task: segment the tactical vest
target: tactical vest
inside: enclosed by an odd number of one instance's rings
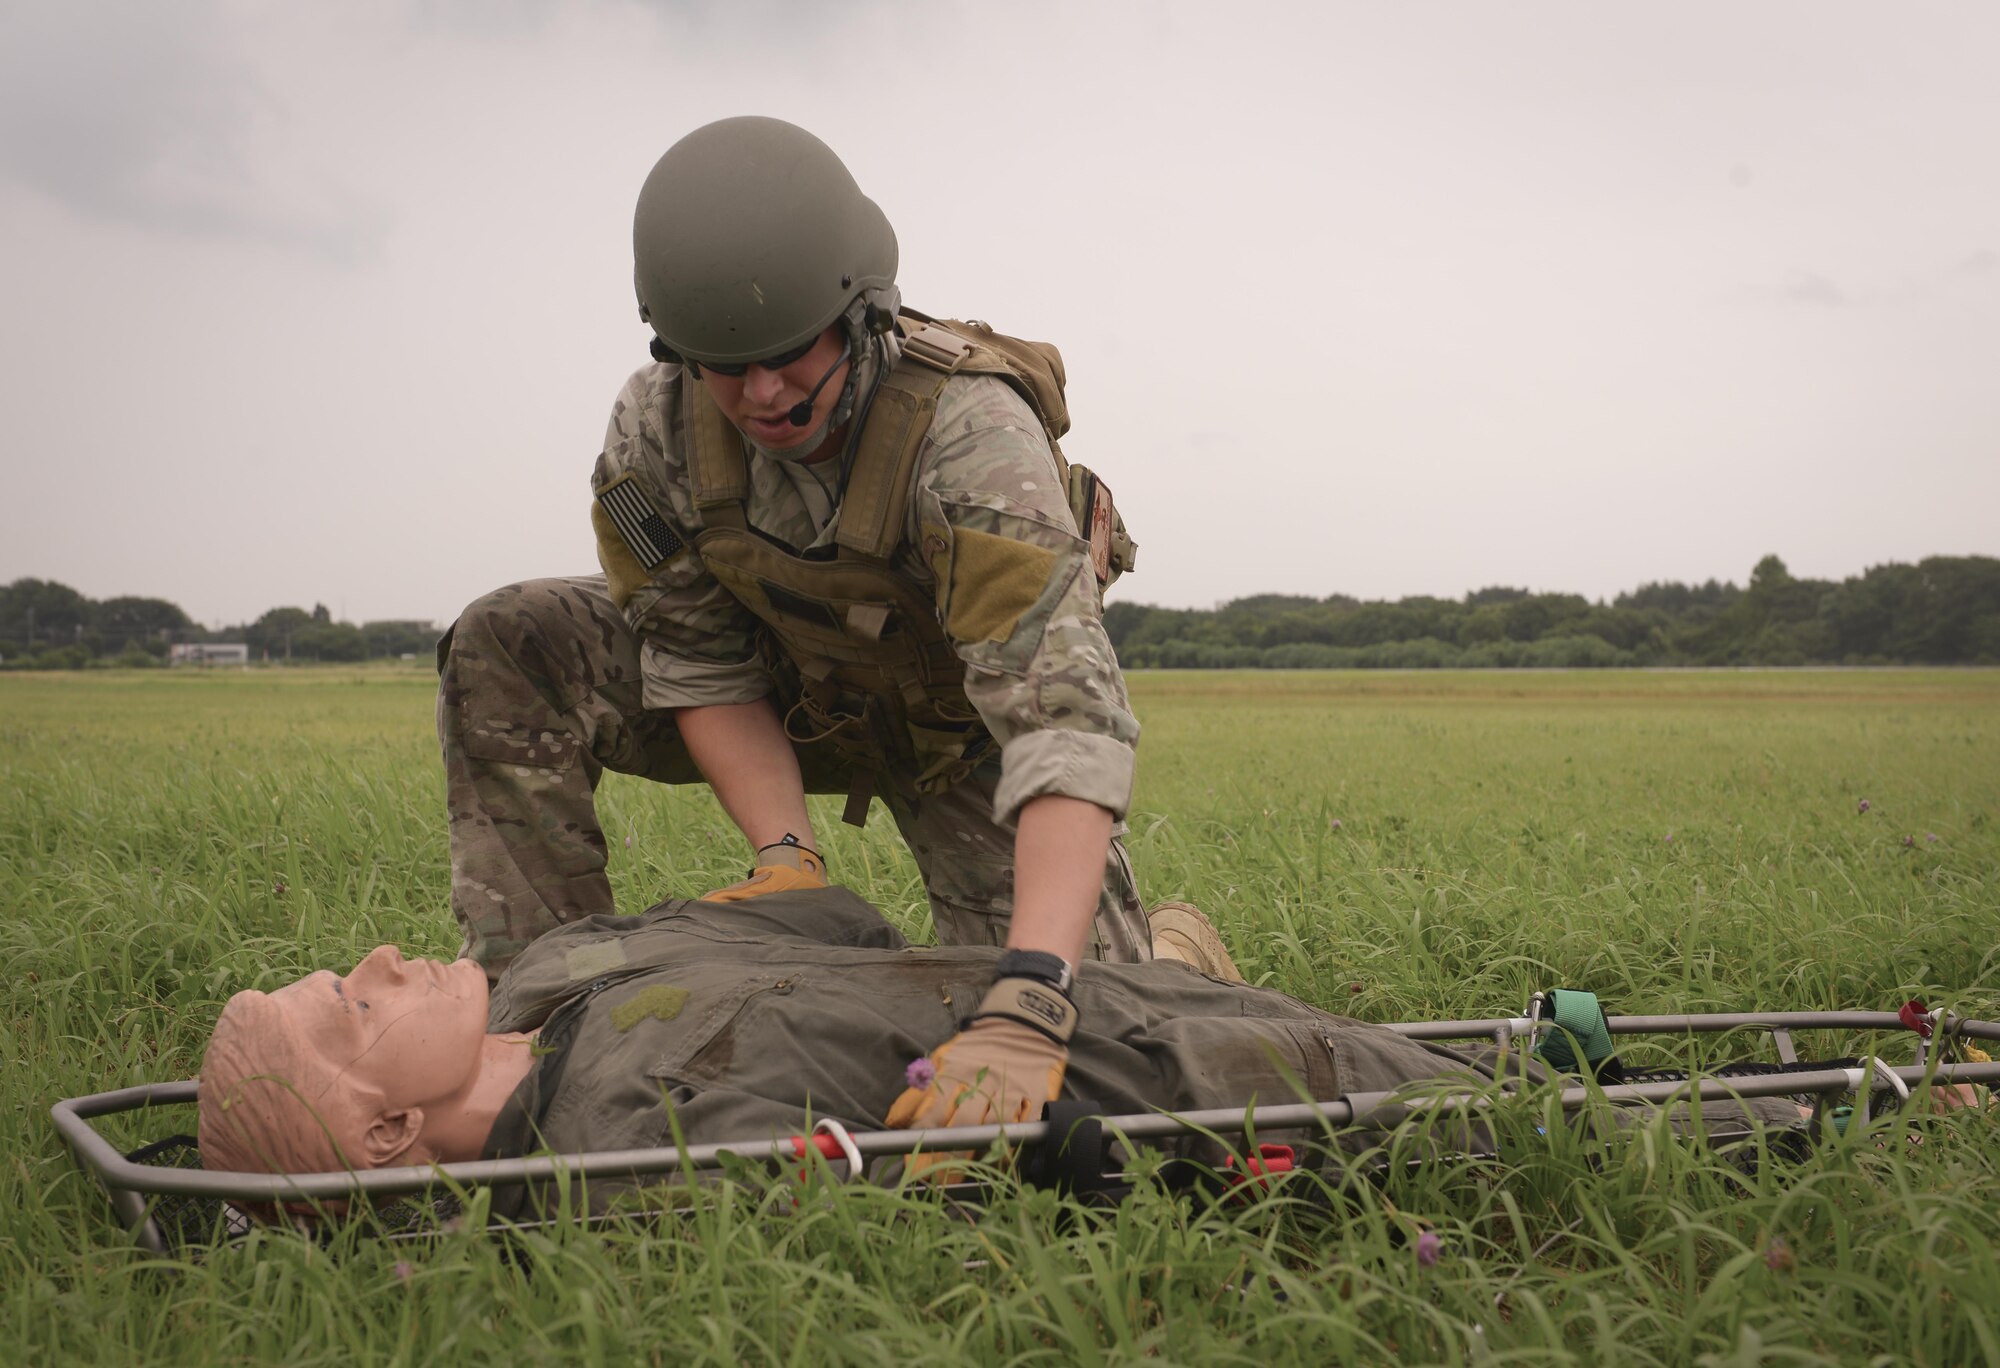
[[[1080,529],[1089,540],[1100,590],[1134,562],[1136,553],[1105,487],[1086,468],[1067,464],[1056,441],[1069,427],[1061,357],[1053,346],[1006,337],[982,323],[939,322],[905,309],[902,352],[870,399],[839,504],[835,546],[798,555],[748,526],[744,505],[750,487],[742,438],[698,382],[681,386],[691,492],[703,527],[692,539],[709,573],[768,627],[768,665],[781,679],[796,675],[796,700],[783,722],[794,743],[832,745],[856,774],[844,819],[859,826],[876,781],[885,774],[907,775],[917,794],[937,793],[960,781],[989,753],[993,740],[964,693],[964,668],[940,620],[933,593],[896,569],[918,460],[946,380],[954,374],[991,374],[1009,383],[1028,402],[1045,430]]]

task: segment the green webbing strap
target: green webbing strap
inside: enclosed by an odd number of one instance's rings
[[[1534,1053],[1550,1067],[1563,1072],[1602,1074],[1604,1062],[1612,1057],[1613,1045],[1603,1011],[1594,992],[1571,990],[1550,990],[1544,996],[1552,1014],[1551,1024],[1544,1032]],[[1575,1051],[1580,1047],[1585,1058],[1579,1063]]]

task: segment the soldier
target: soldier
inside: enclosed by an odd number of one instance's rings
[[[1101,617],[1101,589],[1133,553],[1102,486],[1052,444],[1068,425],[1055,349],[899,309],[896,235],[832,151],[800,127],[752,116],[705,125],[669,149],[646,180],[635,215],[636,289],[656,357],[619,394],[592,482],[601,576],[510,585],[472,604],[440,645],[439,729],[448,777],[454,906],[470,955],[495,977],[524,945],[557,924],[613,910],[592,789],[603,766],[670,783],[706,781],[756,853],[747,879],[707,896],[729,901],[826,883],[805,793],[845,791],[855,825],[881,796],[918,861],[941,942],[1006,946],[1000,972],[1063,986],[1080,957],[1137,962],[1158,951],[1234,976],[1214,929],[1186,904],[1163,905],[1150,928],[1119,836],[1131,793],[1138,728]],[[1000,1076],[1043,1077],[1051,1051],[1020,1052],[991,1027],[974,1027],[954,1044]]]
[[[854,1130],[917,1125],[931,1094],[964,1091],[973,1103],[961,1125],[1034,1120],[1042,1108],[1011,1103],[974,1070],[941,1051],[934,1078],[905,1079],[905,1065],[974,1000],[1000,953],[989,947],[914,951],[870,906],[844,889],[824,887],[730,904],[673,900],[637,917],[599,916],[552,931],[518,957],[491,992],[475,967],[404,961],[391,946],[374,951],[343,979],[323,970],[271,994],[246,990],[226,1005],[204,1060],[199,1091],[200,1143],[206,1165],[223,1170],[308,1172],[516,1156],[544,1148],[564,1153],[647,1148],[675,1143],[759,1142],[801,1133],[816,1119],[838,1119]],[[1495,1060],[1490,1048],[1447,1049],[1310,1007],[1275,991],[1205,978],[1176,963],[1080,965],[1072,993],[1044,991],[1037,1006],[989,994],[976,1012],[1015,1013],[1071,1044],[1049,1082],[1116,1114],[1272,1105],[1385,1091],[1425,1078],[1491,1079]],[[1709,1136],[1742,1135],[1753,1121],[1795,1129],[1802,1116],[1789,1099],[1704,1105]],[[1191,1135],[1167,1148],[1215,1164],[1220,1150]],[[1265,1128],[1261,1142],[1312,1143],[1318,1131]],[[1354,1132],[1342,1144],[1359,1148],[1382,1137]]]

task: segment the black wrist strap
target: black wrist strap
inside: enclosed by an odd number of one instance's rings
[[[1072,967],[1058,955],[1040,951],[1011,949],[1004,952],[995,965],[995,978],[1024,977],[1043,980],[1067,994],[1073,982]]]
[[[804,845],[795,834],[787,832],[781,840],[758,847],[755,854],[751,873],[754,874],[756,865],[771,863],[763,859],[766,852],[781,850],[793,851],[812,858],[824,873],[826,865],[824,857],[818,851]],[[803,868],[803,863],[798,861],[798,855],[777,862],[797,868]]]
[[[810,854],[816,858],[823,859],[819,852],[810,847],[805,846],[795,834],[788,831],[779,841],[764,845],[757,848],[758,853],[780,847],[792,847]]]

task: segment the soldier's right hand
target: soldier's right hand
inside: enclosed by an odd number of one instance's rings
[[[827,886],[825,861],[819,854],[788,836],[785,841],[762,847],[758,850],[755,865],[743,881],[705,893],[701,901],[734,902],[771,893]]]
[[[1016,1125],[1039,1118],[1045,1105],[1060,1096],[1077,1019],[1076,1007],[1064,989],[1037,978],[1003,976],[995,981],[976,1011],[962,1025],[958,1033],[929,1053],[922,1074],[906,1073],[907,1088],[894,1102],[884,1121],[890,1130],[946,1128],[992,1124]],[[913,1153],[906,1163],[906,1173],[935,1182],[955,1182],[972,1151]]]

